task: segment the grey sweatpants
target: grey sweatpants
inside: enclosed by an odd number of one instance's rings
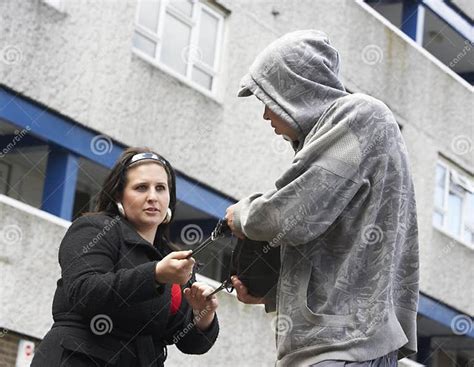
[[[319,362],[308,367],[347,367],[345,366],[354,367],[398,367],[397,355],[397,351],[394,351],[386,355],[372,360],[361,362],[355,362],[336,360],[328,360]]]

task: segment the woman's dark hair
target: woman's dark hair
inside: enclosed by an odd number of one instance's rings
[[[169,162],[164,158],[149,148],[143,147],[130,147],[123,152],[106,178],[99,193],[95,210],[95,212],[104,212],[113,216],[120,215],[116,203],[122,196],[127,181],[127,170],[134,155],[141,153],[155,153],[165,164],[155,161],[164,168],[167,174],[170,199],[169,207],[174,215],[176,203],[176,180],[174,170]],[[155,239],[155,246],[157,241],[160,244],[164,243],[169,244],[169,223],[163,223],[159,225]],[[133,167],[139,166],[141,162],[133,163]],[[149,163],[151,161],[147,160],[145,162]]]

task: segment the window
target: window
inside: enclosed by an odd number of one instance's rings
[[[434,202],[433,225],[447,232],[454,237],[474,249],[474,184],[471,180],[443,162],[438,162],[436,169],[436,181]]]
[[[468,82],[474,85],[474,65],[472,61],[472,51],[474,43],[472,19],[451,1],[428,0],[412,1],[392,0],[388,1],[374,0],[365,0],[370,6],[413,39],[439,60]]]
[[[62,0],[43,0],[44,3],[53,8],[61,12],[63,11],[63,4]]]
[[[73,215],[72,219],[74,220],[81,216],[83,213],[95,211],[97,197],[102,187],[102,185],[110,171],[109,169],[101,166],[87,159],[81,157],[79,160],[79,167],[74,198]]]
[[[200,90],[213,93],[215,91],[219,56],[219,51],[223,30],[223,16],[205,3],[195,0],[140,0],[138,5],[133,42],[133,48],[140,55],[157,63],[160,67],[181,79],[189,81]]]

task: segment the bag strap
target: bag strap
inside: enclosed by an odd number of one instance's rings
[[[189,258],[193,256],[194,256],[203,251],[206,247],[215,242],[219,239],[225,237],[226,234],[230,234],[231,232],[230,228],[227,223],[225,219],[220,219],[217,224],[210,237],[200,244],[197,248],[193,250],[191,254],[186,257]]]

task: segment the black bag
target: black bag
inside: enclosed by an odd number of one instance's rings
[[[272,247],[266,242],[251,240],[247,238],[243,240],[239,239],[233,251],[231,261],[230,275],[236,275],[248,289],[249,294],[253,296],[263,298],[267,297],[270,298],[276,296],[276,289],[279,276],[280,266],[280,247]]]
[[[224,289],[231,293],[233,289],[231,278],[232,275],[236,275],[248,289],[249,294],[255,297],[273,299],[275,298],[280,268],[280,247],[272,247],[266,242],[252,240],[245,238],[244,240],[238,239],[231,256],[229,275],[220,286],[213,291],[208,297],[209,298],[214,294]],[[198,254],[215,241],[231,233],[230,228],[224,218],[217,223],[216,227],[209,238],[199,245],[188,257],[194,256]]]

